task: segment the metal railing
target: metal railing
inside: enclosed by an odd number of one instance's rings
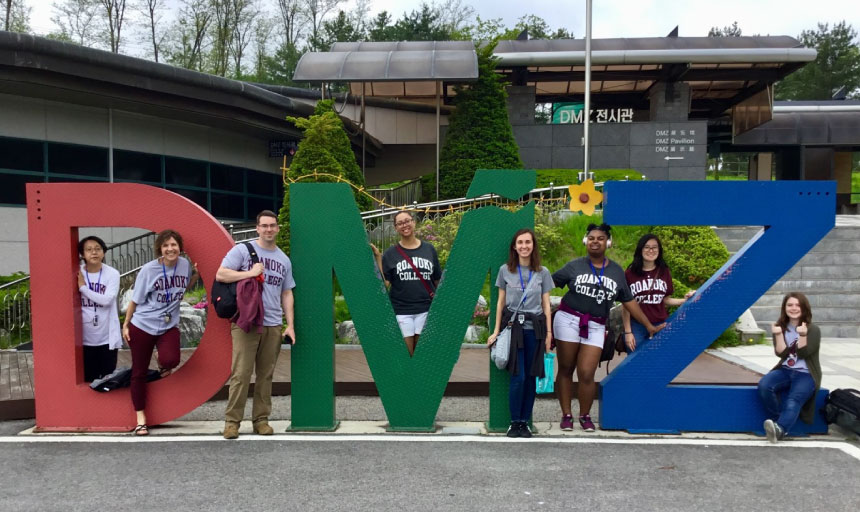
[[[422,192],[421,179],[419,178],[390,189],[383,188],[369,189],[366,191],[375,198],[376,205],[387,204],[411,204],[418,201],[421,197]]]
[[[423,203],[400,203],[414,211],[419,220],[436,220],[452,213],[500,203],[510,205],[524,204],[531,200],[538,200],[546,211],[566,210],[568,186],[564,185],[533,189],[519,200],[511,201],[492,194],[469,199],[463,198]],[[0,293],[2,304],[0,311],[0,348],[10,348],[31,341],[31,329],[30,277],[26,276],[1,286]],[[150,232],[108,247],[104,261],[118,270],[121,277],[117,300],[120,308],[123,296],[133,286],[137,273],[141,266],[155,257],[153,246],[156,234]],[[393,217],[401,208],[382,208],[361,213],[368,239],[381,248],[393,244],[398,238],[393,222]],[[254,223],[224,225],[236,243],[258,237]],[[597,183],[596,187],[601,188],[603,183]],[[395,201],[388,204],[399,204]]]
[[[30,341],[31,337],[31,324],[30,277],[27,276],[0,286],[0,297],[2,297],[2,309],[0,309],[0,349],[11,348]]]
[[[11,348],[29,342],[31,338],[32,313],[31,315],[30,275],[0,286],[0,298],[2,298],[2,309],[0,309],[0,349]],[[154,247],[155,233],[150,232],[110,246],[105,253],[105,263],[117,269],[121,275],[120,292],[116,298],[120,305],[124,291],[132,287],[138,271],[143,264],[154,258]]]
[[[488,194],[474,198],[462,198],[422,203],[403,204],[405,207],[414,213],[418,221],[437,220],[452,213],[465,211],[483,206],[503,204],[512,206],[524,204],[532,200],[537,200],[545,211],[554,211],[563,210],[568,207],[568,185],[556,186],[552,185],[549,187],[537,188],[530,191],[518,200],[509,200],[493,194]],[[394,225],[394,217],[402,208],[382,208],[361,213],[369,241],[381,248],[394,244],[399,237],[396,232]],[[596,188],[602,188],[603,183],[597,183]]]

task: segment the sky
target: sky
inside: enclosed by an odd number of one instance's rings
[[[621,37],[661,37],[666,35],[678,24],[680,36],[705,36],[712,26],[724,27],[737,21],[744,35],[787,35],[796,37],[805,29],[814,29],[818,22],[834,23],[844,19],[860,32],[860,1],[854,0],[597,0],[593,2],[592,30],[594,38]],[[471,5],[482,19],[502,18],[506,26],[512,26],[520,16],[534,14],[546,20],[552,29],[567,28],[578,38],[585,36],[585,0],[533,0],[526,2],[519,0],[462,0],[464,4]],[[52,30],[52,0],[24,0],[32,8],[31,25],[36,33],[46,33]],[[377,13],[386,10],[399,18],[401,14],[418,8],[423,0],[371,0],[371,13]],[[266,4],[275,6],[275,0],[258,0]],[[166,0],[169,5],[177,4],[179,0]],[[352,0],[345,5],[351,6]]]

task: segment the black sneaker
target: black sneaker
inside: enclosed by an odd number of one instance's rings
[[[519,426],[519,422],[512,422],[509,427],[507,431],[506,436],[510,438],[514,438],[521,437],[521,431]]]
[[[532,433],[527,422],[521,422],[519,423],[520,429],[520,437],[526,438],[530,438],[532,437]]]
[[[764,423],[764,429],[766,433],[767,438],[769,442],[774,443],[785,438],[786,434],[783,428],[777,423],[771,419],[767,419]]]

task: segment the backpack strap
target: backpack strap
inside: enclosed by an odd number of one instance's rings
[[[243,245],[245,245],[249,253],[251,260],[251,264],[252,266],[260,261],[259,260],[259,259],[255,249],[252,243],[248,242],[243,242]]]
[[[412,260],[398,243],[395,246],[397,250],[404,259],[408,263],[419,278],[426,291],[427,291],[431,299],[436,295],[429,284],[415,266]]]

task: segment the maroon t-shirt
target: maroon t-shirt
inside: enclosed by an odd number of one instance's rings
[[[637,275],[629,267],[625,272],[625,277],[632,293],[646,317],[654,325],[665,322],[668,317],[668,313],[663,303],[665,296],[671,296],[674,292],[671,274],[668,268],[644,271],[642,275]]]

